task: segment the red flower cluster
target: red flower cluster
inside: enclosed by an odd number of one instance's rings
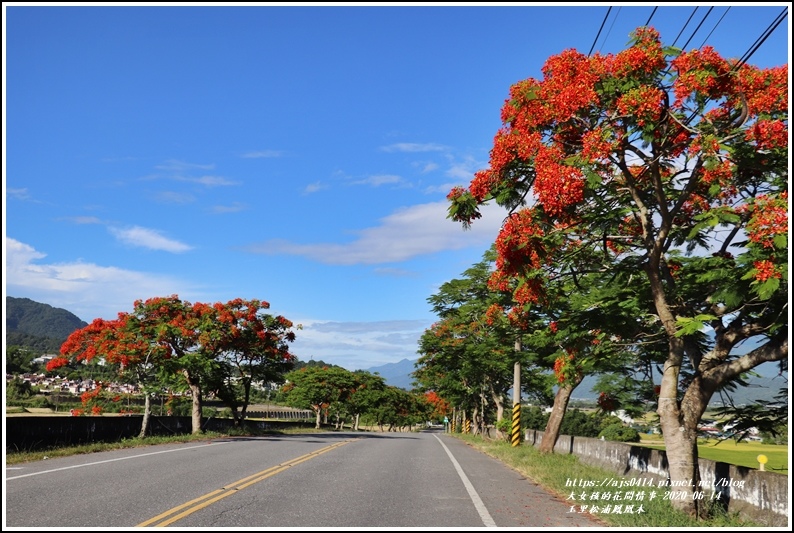
[[[732,71],[733,67],[710,46],[705,46],[701,49],[683,53],[671,62],[671,66],[679,71],[673,88],[676,98],[672,105],[679,108],[692,93],[702,93],[715,101],[729,94],[734,82]]]
[[[751,208],[752,215],[747,227],[747,233],[750,240],[767,248],[774,248],[774,238],[779,235],[784,235],[788,233],[788,209],[787,192],[783,191],[779,197],[759,196]]]
[[[786,123],[780,120],[772,120],[760,119],[751,128],[747,130],[745,136],[748,141],[755,141],[756,145],[759,150],[770,150],[780,148],[784,148],[788,146],[788,129]]]
[[[598,395],[597,404],[602,410],[606,412],[610,412],[615,411],[618,405],[617,400],[610,395],[603,392]]]
[[[773,262],[766,260],[753,262],[756,270],[755,279],[760,282],[764,282],[771,278],[776,278],[780,279],[783,275],[778,271]]]

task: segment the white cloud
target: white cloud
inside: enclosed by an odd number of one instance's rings
[[[183,172],[189,170],[210,170],[214,168],[214,164],[205,164],[207,165],[189,163],[177,160],[167,160],[164,164],[158,165],[154,168],[161,170],[166,170],[176,172]]]
[[[381,147],[381,150],[387,152],[409,152],[413,153],[420,152],[434,152],[445,151],[449,148],[435,143],[396,143],[394,144]]]
[[[237,185],[241,182],[234,181],[220,176],[208,176],[210,175],[197,178],[187,178],[183,177],[177,178],[184,181],[188,181],[201,184],[209,187],[220,186],[228,186]]]
[[[464,180],[466,181],[451,183],[446,183],[434,186],[429,186],[424,189],[424,193],[441,193],[446,196],[455,186],[461,186],[465,188],[469,188],[470,180]]]
[[[320,182],[316,182],[306,186],[303,191],[304,194],[311,194],[319,191],[328,188],[328,186]]]
[[[394,175],[374,175],[361,180],[351,182],[352,185],[369,185],[375,187],[383,185],[394,184],[402,184],[403,180],[400,176]]]
[[[417,359],[418,340],[431,323],[423,320],[404,320],[369,322],[327,322],[312,320],[294,320],[293,322],[302,324],[302,329],[296,332],[296,340],[291,346],[291,352],[303,361],[318,360],[341,366],[351,371],[370,368],[407,359]]]
[[[467,157],[461,162],[455,162],[451,163],[450,167],[445,173],[446,176],[453,178],[465,180],[467,184],[473,179],[475,172],[483,166],[471,157]]]
[[[192,194],[169,191],[162,191],[157,193],[155,198],[158,202],[174,204],[186,204],[194,202],[197,199]]]
[[[387,267],[385,268],[375,268],[374,273],[381,276],[388,277],[402,278],[405,277],[418,277],[418,272],[403,269]]]
[[[244,158],[275,158],[283,156],[283,151],[274,150],[263,150],[259,151],[255,151],[246,153],[241,156]]]
[[[76,216],[67,219],[72,222],[79,225],[94,224],[100,224],[104,223],[98,218],[93,216]]]
[[[5,191],[7,196],[22,200],[25,200],[30,198],[27,188],[22,188],[16,189],[10,188]]]
[[[158,231],[138,226],[134,226],[126,229],[112,227],[108,228],[113,235],[121,242],[134,246],[176,253],[181,253],[193,248],[188,245],[168,238],[161,235]]]
[[[487,246],[494,241],[506,213],[504,209],[494,204],[482,207],[483,217],[472,224],[470,230],[463,230],[461,224],[447,219],[448,201],[422,204],[399,210],[382,219],[381,225],[357,231],[358,239],[345,244],[329,243],[297,244],[283,240],[272,240],[246,247],[247,252],[274,255],[278,254],[303,256],[322,263],[343,265],[391,263],[405,261],[414,257],[449,250]]]
[[[227,206],[219,205],[214,206],[210,209],[211,213],[216,214],[220,214],[233,213],[242,211],[247,210],[248,206],[240,202],[236,202],[231,205]]]
[[[40,261],[45,258],[45,254],[22,242],[6,237],[5,241],[6,283],[6,294],[15,297],[24,297],[70,311],[87,322],[97,318],[116,319],[118,312],[130,312],[135,300],[186,293],[193,289],[180,280],[171,277],[97,265],[80,261],[47,264]]]

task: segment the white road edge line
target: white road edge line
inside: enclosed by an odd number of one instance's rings
[[[6,478],[6,481],[27,477],[55,472],[65,470],[106,463],[142,457],[152,455],[188,450],[197,448],[222,444],[226,444],[229,442],[215,442],[212,443],[175,449],[152,452],[119,458],[76,465],[26,474]]]
[[[480,515],[484,525],[490,527],[497,527],[495,522],[489,513],[486,507],[471,483],[465,474],[457,461],[450,451],[443,442],[437,435],[432,435],[437,439],[444,449],[452,462],[471,498],[475,507]]]

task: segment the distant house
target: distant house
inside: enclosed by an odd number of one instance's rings
[[[32,363],[39,364],[39,365],[44,364],[45,364],[49,361],[57,357],[57,354],[44,354],[32,359]]]

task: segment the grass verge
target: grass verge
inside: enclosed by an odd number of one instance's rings
[[[710,519],[696,520],[674,509],[668,500],[662,498],[664,490],[657,487],[631,487],[610,490],[611,496],[619,491],[624,499],[620,501],[591,500],[596,492],[592,489],[571,488],[569,480],[602,480],[606,478],[620,478],[613,473],[606,470],[581,463],[575,455],[542,454],[535,447],[526,445],[514,447],[505,441],[487,440],[480,437],[463,434],[451,434],[477,449],[509,466],[548,491],[569,503],[577,513],[586,504],[590,510],[593,504],[597,504],[599,511],[591,514],[610,526],[637,528],[642,527],[658,528],[663,527],[679,528],[684,527],[763,527],[762,524],[745,519],[736,514],[729,514],[720,508],[714,507]],[[622,513],[612,512],[616,504],[621,506]],[[626,499],[628,492],[632,493],[631,501]],[[608,504],[611,512],[603,512]],[[633,512],[625,512],[630,504]],[[642,511],[637,513],[641,505]],[[604,495],[602,490],[599,498]]]

